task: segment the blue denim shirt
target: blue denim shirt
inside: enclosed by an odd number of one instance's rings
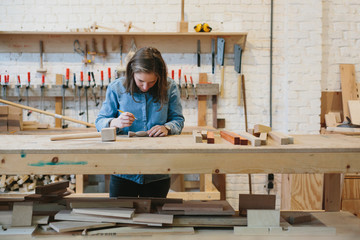
[[[123,111],[132,113],[136,119],[130,127],[120,128],[117,129],[117,134],[128,134],[128,130],[133,132],[150,130],[154,125],[166,125],[170,127],[170,134],[173,135],[180,134],[184,125],[184,117],[182,113],[182,109],[179,90],[175,82],[170,78],[168,78],[168,102],[164,104],[163,108],[159,111],[161,105],[160,102],[155,102],[152,96],[148,92],[134,93],[135,102],[130,93],[126,93],[123,83],[125,79],[124,77],[111,82],[108,86],[106,93],[106,98],[100,110],[95,123],[97,129],[99,132],[103,128],[109,127],[109,123],[113,118],[117,118],[120,114],[119,109]],[[170,176],[166,174],[148,175],[133,175],[115,174],[117,176],[142,184],[167,178]]]

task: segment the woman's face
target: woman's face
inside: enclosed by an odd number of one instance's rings
[[[140,72],[138,73],[134,73],[134,76],[135,82],[137,86],[142,92],[146,92],[157,83],[157,78],[155,74],[153,73],[146,73]]]

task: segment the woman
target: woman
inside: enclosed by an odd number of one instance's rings
[[[138,50],[128,63],[126,70],[126,76],[111,83],[107,88],[106,97],[95,123],[98,131],[106,127],[117,127],[117,134],[128,134],[129,131],[135,132],[144,131],[151,137],[163,137],[172,134],[180,134],[184,125],[184,118],[182,112],[182,107],[180,101],[180,94],[176,84],[172,79],[167,77],[167,67],[160,53],[156,48],[146,47]],[[161,197],[165,198],[170,188],[170,179],[169,175],[160,174],[156,175],[117,175],[111,175],[110,184],[110,197],[126,196],[133,197]],[[118,112],[122,109],[123,113]]]

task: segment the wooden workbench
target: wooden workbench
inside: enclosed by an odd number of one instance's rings
[[[48,135],[2,135],[0,147],[0,174],[109,174],[122,173],[126,174],[177,173],[187,174],[200,173],[224,173],[228,174],[237,173],[353,173],[360,172],[360,137],[339,135],[295,135],[295,144],[287,145],[279,145],[270,140],[268,145],[257,147],[233,145],[217,136],[215,144],[195,143],[191,135],[172,136],[160,138],[129,138],[125,136],[118,136],[116,142],[101,142],[100,138],[58,141],[52,142]]]

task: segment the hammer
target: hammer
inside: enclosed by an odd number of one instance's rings
[[[115,141],[116,139],[116,128],[112,128],[104,128],[100,131],[102,132],[89,133],[71,134],[59,135],[51,136],[50,139],[52,141],[62,140],[73,139],[93,138],[101,137],[103,142],[110,141]]]

